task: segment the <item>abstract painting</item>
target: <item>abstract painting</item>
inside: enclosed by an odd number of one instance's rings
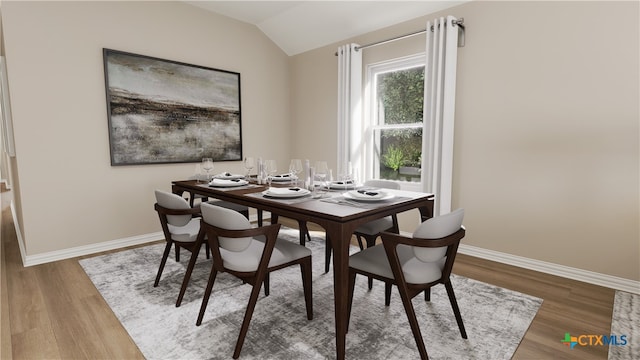
[[[240,73],[227,71],[108,49],[103,49],[111,161],[111,165],[125,165],[200,162],[203,157],[211,157],[216,161],[234,161],[242,159],[241,113],[240,98]]]

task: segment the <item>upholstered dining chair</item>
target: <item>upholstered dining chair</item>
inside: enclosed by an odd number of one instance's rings
[[[155,190],[155,196],[156,200],[155,209],[158,214],[166,242],[166,245],[154,284],[154,288],[158,286],[163,270],[172,247],[175,246],[175,251],[176,261],[180,261],[180,248],[184,248],[192,252],[201,250],[195,244],[200,228],[200,207],[192,208],[184,198],[175,194],[159,190]],[[207,258],[209,258],[209,248],[207,244],[205,248]]]
[[[356,275],[361,274],[385,282],[385,305],[389,305],[392,285],[396,285],[400,294],[421,359],[428,359],[427,353],[412,304],[412,299],[421,292],[425,291],[427,301],[430,300],[430,288],[438,284],[444,284],[462,337],[467,338],[463,322],[450,279],[450,275],[461,239],[466,235],[463,225],[464,209],[457,209],[451,213],[426,220],[416,229],[411,238],[387,232],[381,234],[382,244],[370,247],[349,257],[349,315],[351,314]]]
[[[259,292],[266,275],[274,271],[294,265],[300,265],[303,285],[307,316],[309,320],[313,320],[311,258],[311,251],[303,246],[284,240],[278,239],[278,234],[281,224],[276,224],[253,228],[247,219],[234,211],[204,203],[201,207],[202,218],[201,227],[203,231],[199,236],[207,236],[213,258],[212,267],[196,324],[201,325],[208,302],[218,273],[226,272],[253,286],[233,355],[234,360],[239,357],[258,298]]]

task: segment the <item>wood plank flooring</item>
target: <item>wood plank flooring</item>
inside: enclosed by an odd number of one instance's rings
[[[17,238],[9,208],[10,191],[3,191],[2,196],[2,220],[0,227],[0,359],[143,359],[137,347],[95,288],[78,263],[77,258],[23,268]],[[516,352],[513,359],[607,359],[608,350],[607,346],[577,347],[570,349],[561,343],[566,331],[574,335],[585,334],[610,334],[614,290],[459,254],[453,273],[542,298],[544,302]],[[473,309],[462,309],[463,318],[473,316]],[[295,223],[282,219],[283,224],[294,227]],[[428,341],[436,341],[423,334]]]

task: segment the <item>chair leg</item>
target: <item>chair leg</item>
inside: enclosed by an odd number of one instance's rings
[[[211,254],[209,244],[207,241],[205,244],[205,249],[206,259],[210,259],[210,252]],[[198,251],[199,253],[199,248]]]
[[[172,242],[168,241],[165,247],[165,248],[158,271],[154,284],[154,287],[157,287],[159,283],[165,264],[168,258],[169,254],[171,250]]]
[[[269,272],[267,272],[265,276],[264,283],[264,292],[265,296],[269,296],[270,283],[269,280],[270,279]]]
[[[349,272],[349,276],[348,280],[349,288],[348,297],[349,295],[348,302],[347,326],[346,332],[348,332],[352,307],[354,293],[356,274],[356,272],[350,269]]]
[[[385,306],[390,306],[390,301],[392,288],[392,284],[388,282],[385,282]]]
[[[258,226],[261,227],[262,227],[263,223],[263,213],[261,209],[257,209]]]
[[[364,246],[360,235],[356,235],[356,236],[358,243],[359,247],[361,251],[364,250]]]
[[[332,246],[328,235],[326,235],[325,238],[325,273],[328,273],[330,266],[331,257],[332,251]]]
[[[256,282],[256,286],[253,287],[245,314],[236,345],[233,356],[234,360],[238,358],[240,354],[248,329],[257,301],[259,295],[260,289],[260,282]]]
[[[365,240],[366,240],[367,248],[369,248],[375,246],[375,242],[378,236],[377,234],[373,236],[364,236]],[[368,280],[368,289],[371,290],[372,288],[373,282],[373,278],[369,277]]]
[[[411,329],[422,360],[427,360],[428,358],[427,352],[421,334],[415,313],[406,285],[402,284],[398,284],[397,286],[400,294]]]
[[[212,290],[215,280],[217,273],[215,266],[212,266],[208,282],[205,291],[199,314],[197,320],[196,325],[199,326],[201,325],[202,321]]]
[[[306,238],[308,235],[309,234],[308,229],[306,225],[306,222],[301,220],[302,221],[298,221],[299,227],[299,241],[300,245],[305,246]]]
[[[199,253],[201,246],[201,242],[197,241],[195,245],[194,250],[192,253],[191,258],[187,267],[176,303],[176,307],[179,307],[186,291],[193,269],[197,260],[197,254]],[[206,245],[208,249],[208,241]]]
[[[430,289],[432,288],[427,288],[429,289],[425,289],[424,292],[425,301],[430,301],[430,293],[431,295]]]
[[[455,316],[461,335],[463,339],[467,339],[467,335],[466,332],[457,302],[455,296],[453,288],[450,282],[444,284]]]
[[[303,288],[305,299],[305,303],[307,312],[307,316],[308,320],[313,320],[313,311],[312,288],[312,268],[311,257],[307,257],[300,265],[301,271],[303,284]]]

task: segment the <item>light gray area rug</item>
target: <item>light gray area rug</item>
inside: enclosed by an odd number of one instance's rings
[[[219,273],[201,327],[195,324],[210,269],[210,261],[201,253],[181,307],[176,308],[175,303],[190,254],[184,250],[180,264],[170,257],[158,287],[152,287],[165,244],[159,244],[81,260],[81,265],[147,359],[231,359],[251,287],[226,274]],[[467,341],[461,337],[443,285],[433,288],[430,303],[421,294],[413,300],[429,356],[433,359],[510,359],[542,303],[541,299],[455,275],[452,280],[468,336]],[[241,355],[242,359],[335,359],[333,273],[324,274],[324,233],[312,232],[313,241],[306,243],[313,252],[313,285],[314,319],[307,321],[299,266],[271,273],[270,297],[260,296]],[[384,307],[384,285],[374,280],[373,290],[368,292],[366,278],[358,276],[346,348],[347,359],[406,359],[419,357],[415,343],[397,289],[393,289],[391,306]],[[298,231],[282,227],[281,237],[297,243]]]
[[[608,360],[635,360],[640,359],[640,295],[621,291],[616,291],[615,295],[611,329],[611,335],[616,335],[619,339],[621,335],[626,335],[627,344],[621,346],[609,345]]]

